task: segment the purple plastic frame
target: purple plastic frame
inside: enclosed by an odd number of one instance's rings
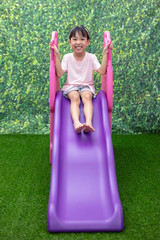
[[[51,129],[50,162],[52,163],[49,201],[48,208],[48,231],[53,232],[75,232],[116,231],[123,231],[123,213],[118,191],[115,168],[113,147],[111,135],[112,123],[113,89],[113,77],[111,53],[111,48],[108,54],[107,72],[102,79],[102,89],[93,100],[93,125],[96,130],[94,133],[85,133],[77,134],[74,129],[70,113],[70,101],[63,97],[62,91],[59,91],[58,80],[55,73],[55,61],[53,52],[51,49],[50,84],[50,99],[51,121]],[[85,119],[83,112],[83,104],[81,100],[80,107],[80,121],[84,123]],[[111,41],[109,32],[105,32],[104,37],[104,46]],[[57,41],[57,33],[53,31],[51,44],[58,46]]]

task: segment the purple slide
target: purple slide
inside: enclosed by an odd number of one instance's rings
[[[121,203],[119,197],[116,179],[114,157],[109,122],[108,117],[106,96],[101,90],[93,101],[94,112],[93,117],[93,126],[95,129],[95,133],[85,133],[77,134],[74,129],[70,113],[70,101],[64,98],[61,91],[59,91],[56,98],[54,130],[52,159],[51,180],[48,215],[48,230],[52,232],[75,231],[121,231],[123,228],[123,220]],[[85,122],[83,111],[83,105],[81,101],[80,110],[80,119],[82,123]]]
[[[51,136],[53,136],[51,143],[51,161],[52,165],[51,172],[51,177],[49,203],[48,210],[48,231],[53,232],[83,232],[106,231],[123,231],[123,213],[118,191],[115,168],[113,148],[110,128],[109,117],[106,94],[101,89],[93,101],[93,106],[94,110],[93,117],[93,127],[95,128],[95,132],[91,133],[83,133],[77,134],[74,129],[70,111],[70,101],[64,98],[61,91],[57,91],[55,99],[54,116],[54,125]],[[80,120],[83,124],[85,121],[83,111],[83,104],[81,101],[80,108]]]

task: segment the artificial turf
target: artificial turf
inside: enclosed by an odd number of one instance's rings
[[[47,231],[47,212],[49,195],[50,181],[50,173],[51,167],[49,163],[49,135],[1,135],[0,138],[0,226],[0,240],[47,240],[51,239],[56,240],[84,240],[82,239],[91,240],[131,240],[156,240],[160,239],[160,165],[160,135],[112,135],[115,158],[116,170],[118,186],[123,209],[124,219],[124,232],[114,233],[99,232],[95,233],[54,233],[52,234]]]

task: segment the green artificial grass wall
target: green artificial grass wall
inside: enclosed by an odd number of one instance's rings
[[[114,45],[114,49],[112,52],[114,85],[113,86],[114,99],[113,118],[113,133],[157,133],[159,128],[159,108],[158,104],[160,97],[158,89],[160,49],[159,45],[160,31],[159,21],[160,11],[160,3],[156,0],[99,0],[32,0],[2,0],[0,10],[0,33],[0,40],[1,44],[0,61],[1,70],[0,75],[0,124],[1,126],[0,133],[49,134],[49,108],[48,104],[49,94],[49,70],[50,56],[49,43],[51,39],[51,31],[58,31],[58,43],[61,56],[71,51],[68,41],[69,32],[72,27],[78,24],[83,24],[89,29],[91,40],[87,52],[95,53],[101,63],[104,31],[110,31],[112,41]],[[94,77],[95,87],[97,92],[101,89],[101,77],[95,72]],[[60,81],[60,88],[65,83],[66,75]]]
[[[0,135],[0,147],[1,151],[0,158],[0,239],[3,240],[68,240],[159,240],[160,212],[160,193],[159,189],[160,177],[160,167],[159,163],[160,149],[160,135],[112,135],[115,157],[116,171],[120,197],[122,203],[124,218],[124,231],[119,233],[107,233],[103,232],[91,233],[56,233],[52,234],[47,231],[47,213],[50,185],[50,177],[51,167],[49,163],[49,135]]]

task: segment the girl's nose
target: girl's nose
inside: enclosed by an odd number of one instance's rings
[[[77,42],[78,45],[80,43],[80,39],[78,39]]]

